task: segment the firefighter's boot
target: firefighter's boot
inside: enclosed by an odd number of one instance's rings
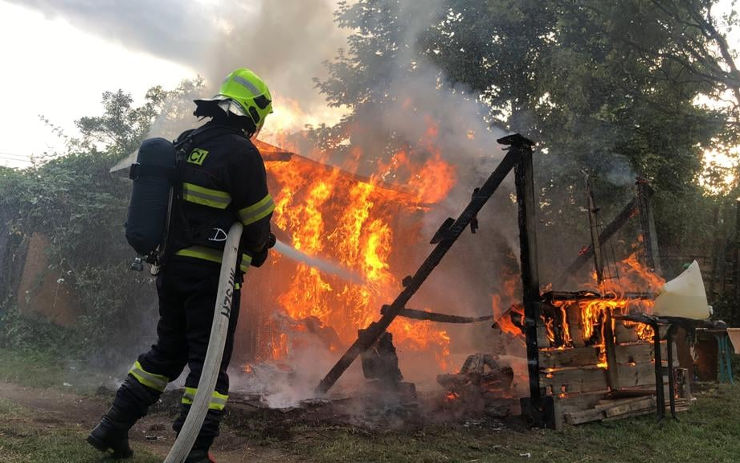
[[[130,458],[133,454],[128,442],[128,431],[137,419],[134,416],[123,411],[114,404],[111,408],[102,418],[99,424],[95,427],[87,438],[87,442],[97,449],[104,452],[112,449],[114,458]]]
[[[215,438],[219,433],[219,425],[223,412],[214,410],[208,410],[198,435],[188,456],[184,463],[215,463],[215,461],[209,452],[209,450]],[[190,404],[182,404],[180,414],[173,424],[173,429],[179,434],[180,431],[190,410]]]
[[[193,449],[189,454],[184,463],[216,463],[212,456],[210,454],[207,449]]]
[[[115,458],[129,458],[134,454],[128,443],[128,432],[135,422],[146,414],[149,406],[156,402],[161,392],[141,384],[136,378],[129,374],[119,388],[111,408],[102,418],[100,422],[88,436],[87,441],[96,448],[104,452],[111,449]]]

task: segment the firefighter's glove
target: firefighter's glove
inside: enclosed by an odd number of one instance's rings
[[[252,257],[251,265],[255,267],[260,267],[267,259],[269,253],[269,249],[273,247],[276,242],[276,238],[274,234],[270,233],[267,241],[265,245],[261,251],[256,251]]]

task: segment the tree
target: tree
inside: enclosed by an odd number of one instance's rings
[[[152,319],[156,317],[154,285],[149,275],[130,271],[129,266],[135,254],[125,241],[123,231],[131,185],[128,179],[112,176],[108,171],[123,157],[135,149],[156,121],[159,130],[177,125],[188,116],[184,102],[202,83],[196,82],[182,82],[179,88],[168,92],[157,86],[149,90],[141,107],[134,105],[132,96],[120,90],[103,94],[103,114],[81,118],[77,123],[82,133],[82,138],[67,137],[66,151],[44,163],[22,170],[0,168],[0,210],[8,219],[12,233],[29,238],[35,231],[47,235],[52,245],[48,252],[53,270],[63,276],[64,281],[80,299],[82,314],[79,321],[65,341],[66,354],[73,354],[75,349],[88,354],[90,344],[100,347],[95,360],[111,364],[135,354],[144,342],[153,335]],[[192,109],[192,102],[188,102],[187,109]]]
[[[479,94],[488,107],[491,122],[526,135],[538,142],[537,170],[542,191],[542,213],[545,222],[569,229],[583,220],[574,207],[562,208],[563,204],[578,203],[583,195],[583,169],[597,177],[597,199],[606,216],[622,207],[637,174],[649,178],[656,190],[656,215],[662,245],[668,250],[705,237],[693,227],[674,224],[705,220],[707,207],[691,210],[681,206],[702,192],[696,181],[703,151],[713,146],[738,144],[737,107],[711,108],[695,104],[701,96],[717,97],[725,91],[736,92],[738,74],[724,37],[718,30],[711,13],[715,0],[690,0],[679,4],[668,0],[482,0],[439,0],[435,14],[427,14],[422,27],[405,0],[361,0],[351,5],[341,3],[336,17],[339,25],[351,29],[348,52],[342,52],[329,64],[330,78],[318,84],[332,105],[348,105],[354,112],[342,122],[346,131],[372,107],[394,104],[382,90],[390,86],[386,80],[416,73],[421,62],[431,61],[439,70],[439,81],[451,88],[462,85]],[[402,33],[409,22],[414,23],[415,36]]]

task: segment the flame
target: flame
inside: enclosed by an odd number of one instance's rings
[[[459,399],[460,395],[456,392],[450,391],[445,395],[445,401],[447,402],[451,402],[456,400]]]
[[[260,358],[285,359],[298,348],[295,333],[300,332],[300,320],[315,319],[322,329],[335,334],[339,344],[348,345],[356,339],[358,331],[378,318],[380,307],[394,299],[401,288],[399,271],[394,267],[393,256],[411,243],[420,242],[420,222],[400,224],[399,217],[419,217],[418,211],[444,199],[455,183],[455,167],[442,160],[442,153],[433,147],[438,130],[430,122],[430,128],[416,147],[409,146],[393,154],[387,162],[378,162],[376,173],[362,177],[312,159],[327,159],[327,153],[311,152],[310,158],[293,155],[287,160],[266,157],[265,165],[276,206],[272,223],[286,236],[280,239],[305,254],[329,261],[360,275],[363,281],[359,282],[324,273],[303,263],[297,263],[286,259],[272,260],[266,265],[275,267],[279,278],[269,303],[277,302],[277,310],[287,318],[266,317],[267,348],[258,347]],[[428,351],[445,370],[451,340],[439,324],[398,318],[389,328],[398,350]],[[368,154],[353,145],[348,151],[345,168],[353,169]],[[259,142],[261,152],[282,152],[278,148]],[[336,349],[337,345],[327,342],[328,349]]]
[[[496,324],[501,330],[503,332],[518,337],[523,336],[522,327],[524,324],[524,308],[519,305],[512,305],[504,315],[497,319]],[[501,296],[495,295],[493,297],[494,305],[498,304]],[[498,311],[494,310],[494,314]]]
[[[599,347],[599,360],[596,366],[605,370],[609,367],[606,356],[605,331],[607,320],[611,320],[611,330],[613,334],[617,323],[622,323],[626,328],[635,330],[638,338],[644,341],[652,341],[653,331],[648,325],[617,321],[612,316],[616,314],[626,314],[633,311],[650,313],[655,301],[649,298],[629,298],[626,293],[653,293],[663,286],[664,280],[641,264],[636,253],[634,253],[616,264],[619,279],[608,279],[599,284],[596,280],[596,273],[591,274],[593,281],[583,286],[590,286],[604,296],[600,297],[595,293],[583,298],[553,301],[551,305],[560,310],[556,317],[543,317],[548,338],[552,346],[563,348],[593,345]],[[556,324],[562,331],[556,334]]]

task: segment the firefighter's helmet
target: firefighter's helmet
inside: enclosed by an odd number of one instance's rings
[[[198,106],[210,104],[216,104],[225,111],[241,116],[245,116],[254,123],[255,134],[260,131],[268,114],[272,113],[272,99],[268,87],[261,78],[252,71],[246,68],[238,68],[228,75],[221,85],[218,94],[210,99],[200,99],[194,101]]]

